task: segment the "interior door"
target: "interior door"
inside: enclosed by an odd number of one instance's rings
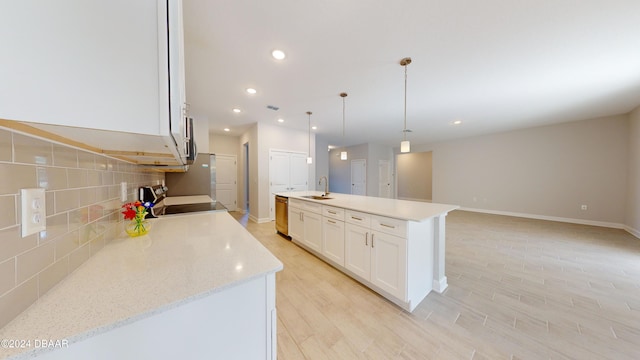
[[[351,194],[358,195],[366,195],[366,159],[356,159],[351,161],[351,184],[352,182]]]
[[[216,200],[220,202],[230,211],[235,211],[237,204],[237,163],[235,155],[224,155],[216,154]]]
[[[379,185],[378,196],[384,198],[391,198],[391,168],[389,160],[379,160],[378,165],[378,173]]]
[[[290,153],[290,171],[289,175],[290,180],[289,184],[292,191],[303,191],[308,189],[308,182],[309,166],[306,161],[306,155],[301,153]]]

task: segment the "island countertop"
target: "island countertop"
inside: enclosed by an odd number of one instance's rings
[[[283,268],[283,264],[261,244],[227,212],[211,212],[151,219],[150,234],[135,238],[122,237],[112,240],[102,249],[15,319],[0,330],[0,339],[34,339],[65,340],[72,343],[168,310],[262,276],[279,271]],[[0,358],[20,354],[19,358],[33,356],[32,348],[20,349],[0,349]]]
[[[315,191],[293,191],[289,192],[281,192],[274,194],[286,197],[315,202],[327,205],[383,216],[404,220],[420,222],[449,212],[460,207],[455,205],[413,201],[385,198],[337,193],[329,193],[327,196],[328,199],[318,200],[307,198],[304,196],[319,196],[323,192]]]

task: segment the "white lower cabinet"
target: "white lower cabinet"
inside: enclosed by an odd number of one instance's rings
[[[328,217],[323,217],[322,242],[322,254],[339,266],[345,266],[345,223],[342,221]]]
[[[290,198],[288,212],[288,235],[293,239],[297,240],[301,240],[304,234],[304,224],[302,220],[302,210],[298,203]]]
[[[366,280],[370,280],[371,254],[369,244],[370,229],[349,223],[347,223],[345,227],[345,268],[360,277]]]
[[[299,242],[313,250],[321,253],[322,245],[322,224],[321,205],[305,201],[290,199],[289,204],[289,216],[288,220],[289,234],[293,240]]]
[[[304,211],[303,214],[304,232],[304,236],[302,240],[308,247],[316,251],[320,252],[322,247],[322,215],[312,212],[308,211]]]
[[[406,250],[407,240],[393,235],[371,231],[371,266],[370,281],[375,285],[394,296],[398,298],[406,301],[407,252]]]
[[[341,270],[346,272],[373,289],[401,304],[409,303],[408,286],[408,252],[407,225],[406,221],[325,205],[321,207],[315,202],[294,199],[290,199],[289,214],[289,233],[296,242]]]

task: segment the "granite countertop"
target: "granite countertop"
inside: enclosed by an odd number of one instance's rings
[[[399,219],[404,220],[420,222],[439,215],[445,214],[460,207],[455,205],[413,201],[365,196],[337,193],[329,193],[327,200],[317,200],[306,198],[303,196],[316,195],[321,195],[323,192],[315,191],[296,191],[292,192],[281,192],[274,194],[291,198],[314,202],[367,213]]]
[[[151,219],[150,234],[134,238],[123,236],[112,241],[15,319],[0,330],[0,339],[35,339],[66,340],[69,344],[207,296],[261,276],[282,270],[283,264],[261,244],[227,212],[209,212],[155,219]],[[28,349],[0,349],[0,359],[23,352],[25,357],[33,355]]]

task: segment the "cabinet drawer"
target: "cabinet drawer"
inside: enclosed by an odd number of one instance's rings
[[[401,237],[406,238],[406,221],[402,220],[379,216],[371,215],[371,229],[375,231],[379,231],[385,233]]]
[[[292,207],[303,208],[304,201],[296,199],[290,198],[289,199],[289,207]]]
[[[322,214],[322,204],[308,201],[303,201],[304,206],[304,210],[308,212],[312,212],[318,214]]]
[[[357,224],[361,226],[368,227],[366,228],[370,227],[371,221],[371,215],[366,213],[359,212],[351,210],[345,210],[345,221],[353,224]]]
[[[323,216],[330,218],[336,219],[344,222],[344,218],[345,210],[341,208],[332,207],[332,206],[323,205],[322,207],[323,211],[322,212]]]

